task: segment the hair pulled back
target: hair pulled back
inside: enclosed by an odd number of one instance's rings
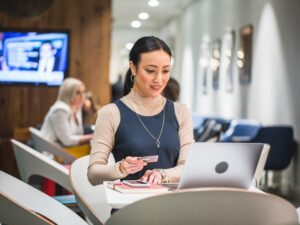
[[[167,53],[171,58],[172,55],[171,50],[165,42],[158,38],[153,36],[147,36],[139,39],[135,42],[129,54],[129,61],[133,61],[132,62],[135,66],[137,68],[139,61],[140,63],[141,55],[142,53],[146,53],[158,50],[162,50]],[[132,75],[131,69],[129,68],[126,74],[123,91],[123,94],[126,95],[128,94],[133,86],[134,82]]]

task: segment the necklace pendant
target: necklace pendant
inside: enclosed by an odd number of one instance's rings
[[[159,139],[156,143],[158,149],[159,147],[160,149],[160,143]]]

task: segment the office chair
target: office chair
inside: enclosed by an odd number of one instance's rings
[[[113,225],[117,224],[128,225],[150,225],[154,224],[175,225],[193,225],[197,224],[226,225],[271,225],[294,224],[298,224],[298,217],[295,207],[287,201],[277,196],[260,192],[256,192],[239,189],[229,188],[204,188],[192,190],[182,191],[169,194],[159,195],[141,200],[127,206],[115,212],[107,222],[106,225]]]
[[[47,178],[51,180],[60,185],[72,193],[73,191],[69,179],[69,169],[60,164],[28,146],[16,140],[12,139],[11,141],[18,167],[21,178],[25,183],[29,183],[31,176],[38,175],[42,177]],[[76,206],[77,204],[76,200],[74,195],[62,195],[58,196],[52,196],[59,202],[68,206]],[[76,207],[73,209],[76,210]]]
[[[297,149],[297,143],[294,139],[293,132],[293,128],[290,126],[269,126],[267,127],[261,127],[256,137],[251,141],[253,142],[268,143],[271,147],[270,152],[266,162],[265,169],[267,173],[265,179],[267,188],[268,186],[268,171],[281,171],[285,169],[289,166],[292,159]]]
[[[282,170],[287,168],[297,148],[297,143],[294,139],[293,132],[293,128],[290,126],[269,126],[267,127],[262,127],[259,131],[257,135],[252,142],[256,142],[265,143],[269,144],[271,146],[271,150],[266,163],[265,170]]]
[[[222,129],[222,127],[220,123],[213,119],[207,119],[202,126],[201,131],[198,135],[197,139],[195,140],[198,142],[216,142],[219,140]]]
[[[0,193],[0,204],[1,208],[0,213],[0,224],[4,223],[7,224],[14,225],[25,224],[23,223],[34,225],[49,225],[49,224],[53,225],[52,221],[50,221],[48,217],[47,219],[32,211],[22,207],[10,198],[6,196],[2,193]],[[11,214],[13,213],[14,215]]]
[[[28,146],[16,140],[12,139],[11,141],[13,148],[18,167],[22,181],[29,183],[30,177],[34,175],[38,175],[52,180],[59,184],[68,190],[68,191],[73,192],[69,179],[69,169],[60,164]]]
[[[74,191],[75,196],[79,206],[84,213],[90,222],[95,225],[102,225],[110,217],[111,207],[106,203],[106,199],[104,191],[104,186],[102,185],[92,186],[88,180],[87,174],[87,170],[89,161],[89,156],[84,156],[74,161],[71,167],[70,172],[70,179],[72,187]],[[114,163],[114,159],[111,153],[108,162],[110,164]]]
[[[237,120],[232,120],[228,129],[225,133],[221,135],[220,141],[223,142],[248,142],[253,140],[256,136],[258,132],[261,127],[261,125],[258,121],[254,120],[242,119],[235,119]]]
[[[27,184],[0,170],[0,223],[12,225],[26,224],[35,225],[43,225],[64,224],[88,225],[84,220],[71,210],[66,207],[47,195]]]
[[[194,115],[193,116],[193,122],[194,128],[193,126],[194,135],[194,139],[199,142],[208,141],[213,138],[215,138],[215,141],[218,141],[221,133],[226,131],[228,129],[230,122],[230,120],[217,117],[205,117]]]
[[[66,163],[72,163],[76,158],[75,156],[71,154],[63,148],[57,144],[48,140],[43,137],[40,131],[35,128],[31,127],[30,126],[29,131],[30,131],[33,143],[34,146],[36,150],[42,153],[43,151],[48,152],[56,156],[63,158]]]

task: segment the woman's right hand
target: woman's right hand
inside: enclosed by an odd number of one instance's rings
[[[147,164],[145,161],[141,160],[140,160],[136,157],[127,156],[127,157],[120,162],[120,171],[125,174],[134,174],[142,170]]]

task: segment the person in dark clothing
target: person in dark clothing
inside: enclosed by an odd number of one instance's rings
[[[180,86],[176,79],[171,77],[170,78],[163,92],[164,97],[173,101],[176,102],[179,100],[180,90]]]
[[[111,86],[111,88],[112,102],[113,102],[121,98],[122,96],[123,98],[123,89],[124,83],[122,77],[122,75],[119,75],[118,80],[118,81]]]

